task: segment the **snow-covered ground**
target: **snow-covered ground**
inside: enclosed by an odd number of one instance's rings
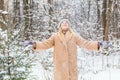
[[[88,73],[86,74],[81,77],[79,77],[79,80],[120,80],[120,69],[113,69],[109,68],[103,71],[101,71],[95,74],[91,73]],[[48,74],[46,74],[47,72],[45,72],[45,71],[40,64],[38,64],[32,68],[32,72],[30,76],[33,76],[27,79],[30,80],[49,80],[51,79],[46,79],[47,77],[48,75],[48,78],[50,73],[48,72]]]
[[[92,77],[94,77],[94,80],[120,80],[120,69],[110,69],[108,68],[107,70],[100,72]]]
[[[32,73],[29,75],[27,80],[51,80],[49,78],[51,73],[47,72],[49,71],[44,70],[44,69],[40,63],[35,63],[36,65],[32,67]]]
[[[101,56],[102,55],[96,56],[95,55],[93,56],[90,51],[90,53],[88,52],[84,52],[83,50],[79,49],[78,52],[78,65],[79,75],[79,79],[77,80],[120,80],[120,78],[119,73],[120,75],[119,61],[120,57],[118,56],[112,56],[114,55],[106,56],[103,55]],[[42,64],[41,64],[39,60],[34,63],[35,64],[32,68],[32,72],[29,76],[27,80],[53,80],[51,79],[53,75],[50,71],[45,70],[45,69]],[[44,56],[45,58],[45,55],[42,55],[48,53],[46,52],[42,52],[43,54],[39,54],[37,55],[38,59],[42,58]],[[40,57],[41,55],[42,57]]]

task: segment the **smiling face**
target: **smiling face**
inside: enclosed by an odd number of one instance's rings
[[[61,26],[60,26],[63,31],[65,31],[69,29],[69,25],[67,21],[63,21],[61,24]]]

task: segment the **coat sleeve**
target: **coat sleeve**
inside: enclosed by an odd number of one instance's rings
[[[98,51],[99,50],[98,41],[90,41],[86,40],[80,36],[76,35],[76,44],[82,48],[85,48],[90,50],[94,50]]]
[[[54,46],[54,36],[53,34],[50,38],[42,42],[38,41],[35,42],[35,46],[33,47],[36,47],[32,49],[35,50],[43,50],[48,49]]]

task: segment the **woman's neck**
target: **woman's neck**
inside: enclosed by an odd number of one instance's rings
[[[62,33],[65,35],[66,34],[68,30],[62,30]]]

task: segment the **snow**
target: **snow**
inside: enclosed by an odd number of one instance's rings
[[[6,14],[5,15],[9,13],[7,11],[3,11],[2,14]]]
[[[92,53],[88,51],[87,53],[86,49],[84,52],[84,49],[78,49],[78,64],[79,74],[78,78],[80,78],[77,80],[120,80],[120,75],[119,77],[120,71],[118,61],[119,60],[119,56],[112,56],[114,55],[108,56],[104,56],[98,55],[100,56],[92,56],[87,54],[91,53],[90,54]],[[52,73],[46,70],[45,69],[42,64],[38,61],[37,60],[35,64],[34,62],[34,66],[32,68],[32,72],[29,76],[27,80],[32,80],[30,79],[37,80],[53,80],[48,78],[52,78]],[[37,57],[40,59],[42,59],[42,57],[40,58],[41,55],[45,57],[46,56],[42,54],[47,54],[50,50],[51,53],[52,51],[51,49],[51,52],[50,49],[47,53],[46,51],[41,51],[41,54],[37,54]],[[102,59],[104,59],[104,63],[102,65]],[[106,65],[109,64],[109,66]],[[106,62],[107,61],[109,62]]]
[[[120,80],[120,75],[119,77],[120,71],[120,69],[115,69],[109,68],[105,70],[97,73],[98,74],[89,73],[85,74],[82,79],[81,78],[80,76],[78,80],[119,80]],[[44,73],[45,75],[45,70],[43,68],[41,64],[37,63],[37,65],[35,65],[32,69],[33,72],[31,73],[30,77],[31,75],[32,75],[35,80],[48,80],[50,79],[46,79]],[[31,79],[31,76],[30,79],[28,78],[27,80],[30,80]]]
[[[28,76],[27,80],[32,80],[30,79],[34,80],[32,79],[37,80],[51,80],[49,79],[50,73],[49,72],[44,70],[43,66],[38,62],[36,62],[34,66],[32,68],[32,73]]]
[[[108,68],[108,69],[99,73],[95,75],[94,76],[94,80],[120,80],[120,69],[116,69]]]
[[[9,13],[6,11],[0,10],[0,13],[5,14],[5,15]]]
[[[23,71],[25,72],[25,68],[21,67],[23,68],[17,68],[16,70],[20,72],[24,72]]]
[[[19,40],[24,40],[26,36],[31,40],[42,40],[47,39],[50,35],[58,30],[57,26],[59,21],[64,18],[68,18],[70,20],[73,30],[79,34],[86,39],[91,40],[102,40],[103,36],[103,32],[104,28],[102,26],[99,22],[95,22],[98,20],[97,15],[98,17],[96,4],[95,0],[94,1],[81,0],[56,0],[51,3],[48,4],[47,0],[33,0],[33,2],[34,6],[24,11],[29,11],[24,14],[23,1],[24,0],[20,0],[20,6],[18,5],[20,12],[18,11],[15,12],[14,7],[14,0],[11,0],[8,6],[6,3],[6,6],[10,8],[5,10],[0,10],[0,14],[7,15],[5,16],[6,22],[1,16],[0,22],[1,22],[5,25],[7,29],[5,30],[0,29],[0,53],[2,53],[6,54],[10,52],[9,56],[11,57],[20,58],[18,57],[23,58],[25,57],[24,53],[28,54],[30,49],[33,47],[29,46],[21,48],[16,45]],[[116,39],[115,35],[112,34],[118,34],[119,31],[117,32],[116,33],[113,27],[111,26],[115,26],[111,24],[110,28],[109,39],[114,41],[113,42],[114,47],[113,49],[112,47],[110,52],[109,50],[110,56],[105,56],[101,55],[95,56],[96,53],[80,49],[78,51],[78,62],[79,76],[79,80],[120,80],[119,73],[120,75],[120,55],[118,51],[119,51],[120,45],[120,39]],[[41,52],[41,56],[37,56],[37,60],[34,64],[31,69],[32,73],[29,75],[27,80],[50,80],[49,78],[53,77],[52,76],[52,71],[53,66],[50,66],[52,61],[51,56],[48,56],[49,54],[45,52]],[[100,11],[100,15],[102,12],[102,0],[98,1]],[[16,17],[14,24],[10,25],[6,23],[10,21],[14,17]],[[7,55],[0,54],[1,59],[5,61],[7,60]],[[25,63],[32,62],[27,58],[19,61],[21,62],[21,61]],[[25,71],[25,68],[17,68],[18,71],[23,72]],[[53,10],[52,15],[49,15],[50,6]],[[4,65],[5,67],[9,67],[7,63],[5,62]],[[7,16],[9,13],[11,15],[8,17],[12,18],[8,20]],[[0,71],[0,74],[5,73],[4,71]],[[26,27],[26,23],[30,23],[27,25],[30,27]],[[5,76],[5,79],[10,78],[7,76]],[[9,29],[9,26],[15,26],[13,27]],[[50,70],[46,70],[46,65],[47,67]],[[90,1],[90,10],[89,7],[89,1]],[[49,26],[50,23],[52,27],[47,27]],[[33,53],[31,50],[29,54]],[[29,20],[28,20],[24,18],[29,18]],[[120,28],[114,28],[118,30]],[[10,29],[10,34],[8,34],[8,33]],[[20,38],[17,38],[19,34]],[[13,62],[17,64],[17,61]],[[118,25],[120,25],[119,23],[118,21]],[[32,16],[29,15],[33,14],[32,15]],[[14,28],[14,30],[11,29]],[[28,33],[28,35],[25,34]],[[32,20],[32,25],[31,23]],[[2,44],[2,49],[1,47]],[[51,53],[53,52],[52,50]]]
[[[43,79],[44,80],[43,76],[44,76],[43,72],[44,74],[43,70],[44,70],[41,64],[39,63],[35,63],[38,65],[33,66],[32,69],[32,73],[28,76],[28,80],[32,79],[31,78],[32,75],[32,78],[37,78],[35,79],[42,80]],[[29,77],[30,77],[30,78],[29,79]]]

